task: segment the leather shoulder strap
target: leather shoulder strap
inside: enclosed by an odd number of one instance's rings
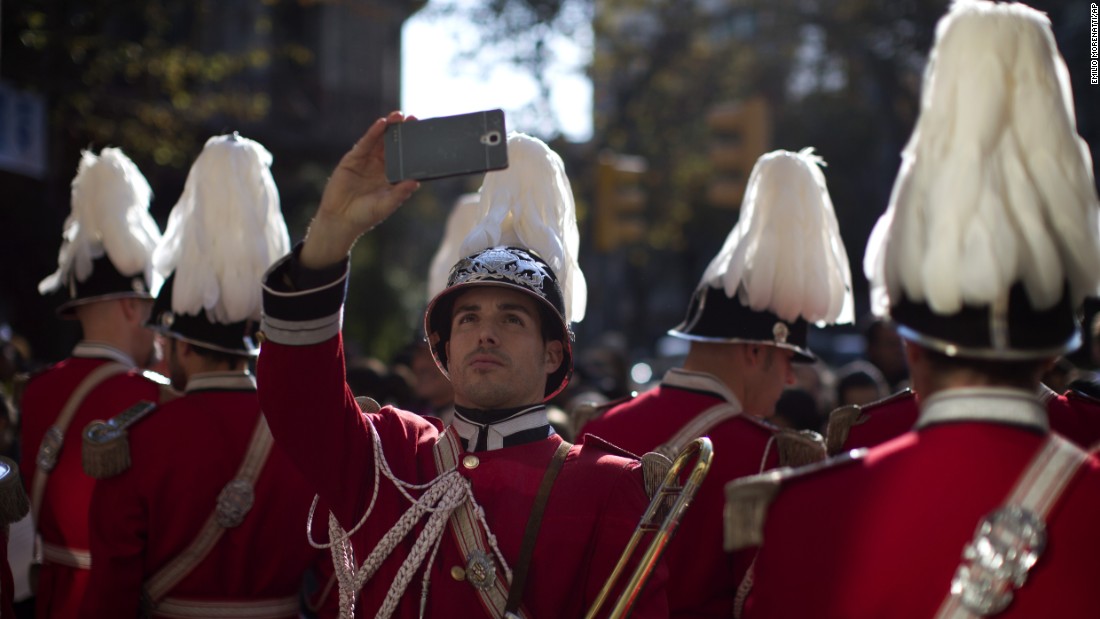
[[[95,388],[113,376],[126,372],[131,369],[120,363],[109,362],[96,367],[81,381],[71,394],[52,425],[47,431],[39,447],[32,484],[31,502],[32,506],[32,521],[37,525],[41,504],[49,474],[56,465],[62,448],[66,431],[77,411],[84,400]]]
[[[517,563],[505,608],[506,617],[510,614],[514,615],[519,611],[526,585],[528,573],[542,519],[553,484],[565,461],[572,444],[564,440],[558,447],[545,472],[539,488],[527,523],[519,557]]]
[[[1028,571],[1048,543],[1046,539],[1046,518],[1079,468],[1088,458],[1088,454],[1066,439],[1051,433],[1018,479],[1002,506],[985,516],[979,524],[974,539],[963,551],[963,560],[952,580],[950,589],[937,614],[935,619],[964,619],[995,614],[1011,603],[1014,590],[1025,585]],[[991,537],[993,542],[1011,545],[1004,550],[996,543],[990,545]],[[987,579],[979,580],[971,574],[985,575]],[[981,549],[996,548],[992,554]],[[1004,575],[999,581],[996,575]]]
[[[487,614],[494,619],[503,619],[509,590],[509,583],[503,571],[493,566],[493,555],[479,525],[479,521],[471,501],[466,501],[456,508],[449,519],[449,525],[457,543],[461,555],[467,559],[466,580],[474,587]],[[462,448],[452,427],[447,428],[435,445],[435,458],[437,473],[441,475],[458,466]]]
[[[273,441],[265,416],[260,414],[243,460],[234,479],[224,487],[218,498],[216,506],[191,544],[153,575],[145,584],[145,596],[154,608],[170,591],[203,561],[227,529],[238,526],[251,508],[254,501],[254,485],[269,455]]]

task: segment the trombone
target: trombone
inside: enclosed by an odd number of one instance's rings
[[[700,437],[685,446],[677,456],[654,495],[614,569],[587,614],[585,619],[594,619],[606,601],[636,549],[643,533],[656,531],[654,536],[609,615],[607,619],[622,619],[628,615],[686,510],[699,488],[709,469],[713,453],[712,443],[708,437]],[[694,464],[688,478],[682,487],[677,484],[682,471],[694,457]],[[676,497],[663,521],[656,527],[656,521],[669,499]]]

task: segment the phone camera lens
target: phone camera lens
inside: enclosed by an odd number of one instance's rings
[[[490,145],[491,146],[499,144],[501,141],[501,135],[499,131],[491,131],[481,136],[480,140],[482,144]]]

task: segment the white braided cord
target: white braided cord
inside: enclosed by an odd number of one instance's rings
[[[329,512],[329,543],[315,542],[312,535],[312,524],[319,497],[315,496],[307,518],[307,539],[313,548],[330,549],[339,590],[339,610],[341,619],[353,618],[356,597],[364,585],[378,570],[383,562],[427,513],[428,520],[397,573],[382,605],[376,613],[376,619],[388,619],[394,613],[412,578],[424,562],[425,556],[431,551],[424,569],[420,601],[420,618],[425,615],[431,571],[452,513],[469,501],[490,547],[505,572],[508,582],[512,581],[512,572],[499,548],[496,537],[489,528],[483,508],[476,502],[470,482],[461,476],[454,467],[423,485],[404,482],[394,474],[385,458],[379,436],[370,419],[364,416],[370,430],[374,452],[374,478],[371,498],[362,517],[350,531],[343,530],[333,512]],[[411,504],[398,520],[385,534],[358,569],[351,538],[364,524],[375,506],[380,486],[380,471]],[[418,499],[409,490],[424,491]]]

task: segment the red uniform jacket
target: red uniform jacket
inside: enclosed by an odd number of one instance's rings
[[[370,427],[377,431],[387,463],[397,478],[413,484],[426,484],[437,477],[433,448],[440,437],[439,423],[389,406],[369,415],[361,413],[346,385],[342,343],[339,335],[343,280],[309,293],[280,294],[269,287],[281,281],[278,265],[265,282],[265,341],[258,364],[260,398],[278,444],[283,447],[333,508],[344,530],[351,530],[364,514],[373,493],[376,467]],[[534,549],[523,602],[524,616],[548,619],[583,616],[602,587],[648,505],[639,463],[600,443],[572,447],[550,493]],[[561,438],[554,434],[545,440],[470,454],[473,467],[458,465],[457,470],[472,486],[473,493],[507,563],[514,568],[536,492]],[[476,591],[460,570],[467,562],[448,523],[430,572],[426,617],[489,617]],[[353,539],[357,568],[410,504],[384,476],[371,515]],[[423,525],[423,520],[383,561],[377,573],[364,586],[357,602],[357,616],[374,617]],[[668,616],[665,589],[667,575],[661,563],[631,614],[637,618]],[[419,568],[399,604],[394,617],[418,617],[423,567]]]
[[[755,582],[744,617],[814,617],[818,619],[932,618],[948,593],[964,547],[973,539],[978,522],[1003,502],[1046,436],[1042,405],[1026,391],[1000,389],[946,391],[926,401],[918,429],[872,449],[863,457],[784,480],[767,514],[762,544],[755,566]],[[1100,596],[1096,596],[1097,560],[1100,550],[1100,463],[1094,455],[1076,472],[1046,519],[1047,545],[1011,603],[998,619],[1046,617],[1072,618],[1100,617]],[[1015,417],[1013,421],[975,420],[974,410],[1003,418]],[[935,409],[944,415],[924,426],[926,415]]]
[[[190,378],[186,394],[164,405],[128,430],[132,465],[126,472],[98,482],[92,502],[91,521],[92,551],[95,559],[81,617],[102,619],[137,616],[143,583],[189,546],[213,511],[219,494],[238,472],[261,412],[252,377],[241,372],[204,374]],[[272,449],[254,485],[255,502],[239,526],[227,529],[208,556],[170,592],[167,597],[192,601],[249,601],[293,597],[299,593],[304,573],[320,553],[308,545],[304,527],[314,494],[277,444]]]
[[[714,427],[707,433],[713,444],[714,452],[709,472],[666,550],[670,576],[668,597],[671,617],[730,617],[737,587],[752,559],[752,553],[726,553],[722,551],[722,517],[724,501],[723,489],[726,482],[778,466],[779,460],[774,444],[775,428],[748,415],[740,415]],[[647,453],[667,441],[687,422],[706,410],[725,401],[740,409],[736,397],[713,376],[676,369],[669,372],[658,387],[615,407],[587,423],[581,430],[582,435],[597,436],[634,453]]]
[[[847,438],[843,442],[843,450],[848,450],[875,446],[902,435],[912,429],[919,415],[918,399],[912,391],[904,390],[877,402],[861,407],[858,417],[848,430]],[[1100,403],[1089,396],[1072,390],[1061,396],[1044,387],[1040,387],[1040,398],[1046,405],[1050,428],[1086,450],[1100,441]]]
[[[161,387],[134,370],[107,379],[87,396],[68,426],[56,466],[50,474],[42,500],[37,529],[44,543],[86,554],[90,549],[87,516],[95,481],[83,473],[81,454],[82,432],[91,421],[108,419],[140,400],[159,401]],[[133,367],[133,361],[120,351],[100,344],[81,343],[74,351],[74,356],[49,368],[31,379],[22,397],[22,450],[20,466],[28,496],[32,491],[39,447],[47,430],[55,421],[70,395],[90,372],[109,361],[114,361]],[[36,596],[37,618],[78,618],[80,601],[88,582],[88,570],[62,564],[46,559],[40,570]]]

